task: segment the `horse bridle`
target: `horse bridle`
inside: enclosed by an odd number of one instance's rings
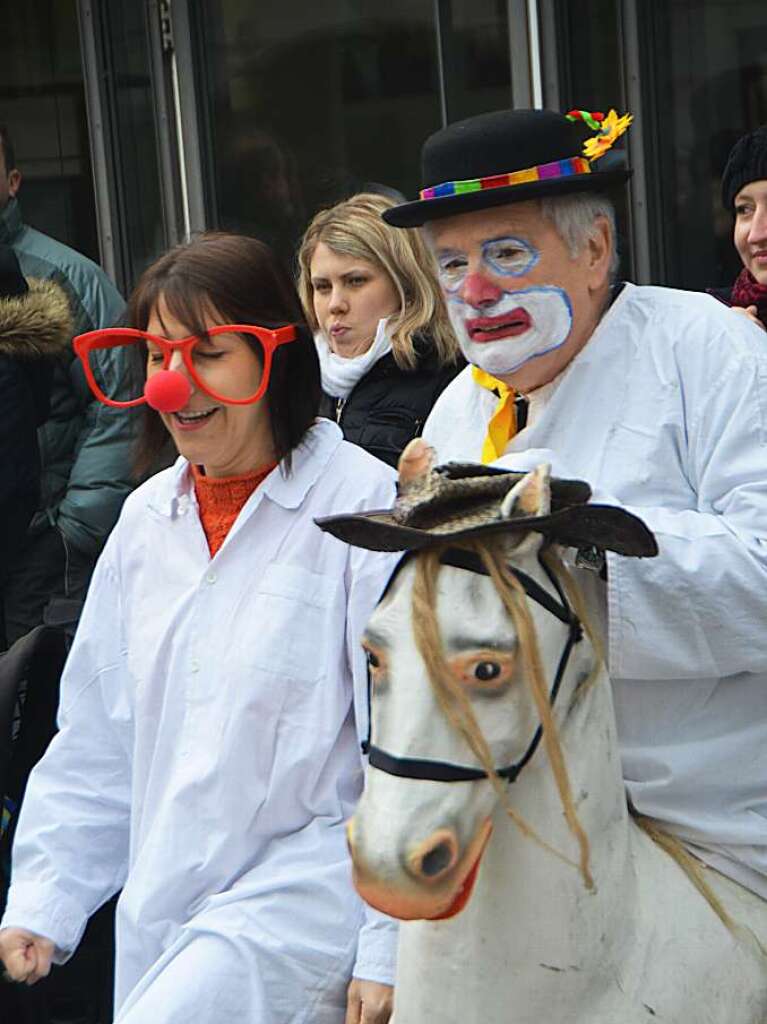
[[[368,670],[368,737],[361,747],[371,766],[388,774],[404,778],[445,782],[461,782],[482,780],[490,776],[482,769],[465,767],[448,762],[400,757],[391,754],[371,743],[372,721],[370,672]],[[573,647],[582,639],[583,631],[581,623],[570,607],[559,580],[539,554],[539,562],[557,592],[558,601],[534,579],[518,569],[508,566],[509,571],[521,585],[527,596],[568,626],[568,636],[561,654],[549,695],[549,704],[553,709]],[[441,564],[486,576],[490,575],[481,558],[473,552],[457,548],[448,548],[439,556]],[[512,784],[533,756],[541,741],[544,728],[539,724],[523,756],[516,762],[496,770],[496,775]],[[384,592],[383,599],[401,570],[415,553],[408,551],[397,564]]]

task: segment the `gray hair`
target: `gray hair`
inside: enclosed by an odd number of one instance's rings
[[[619,257],[616,244],[616,224],[613,204],[606,198],[598,194],[582,193],[575,193],[559,196],[546,197],[540,200],[541,215],[551,223],[569,250],[571,257],[575,258],[594,234],[596,219],[602,217],[608,220],[611,231],[611,245],[612,249],[609,269],[610,279],[614,279],[619,269]]]

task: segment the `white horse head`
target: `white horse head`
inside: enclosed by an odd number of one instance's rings
[[[433,468],[420,441],[402,457],[399,498],[393,510],[331,517],[319,524],[345,541],[376,549],[407,551],[368,625],[364,640],[370,667],[372,720],[365,790],[348,830],[356,886],[370,904],[402,920],[394,1008],[396,1024],[435,1019],[451,1024],[496,1021],[608,1024],[644,1024],[653,1017],[677,1024],[760,1024],[767,1019],[767,973],[764,960],[723,925],[733,918],[767,941],[767,903],[703,867],[697,871],[706,899],[674,860],[628,816],[609,681],[590,631],[579,628],[586,619],[581,602],[558,557],[558,546],[610,549],[626,556],[653,555],[658,549],[644,525],[624,510],[588,504],[589,489],[572,481],[550,481],[546,466],[522,477],[469,466]]]
[[[586,865],[585,844],[575,822],[570,791],[556,743],[556,722],[565,716],[579,686],[593,675],[598,661],[590,641],[583,642],[580,624],[556,575],[556,556],[542,557],[543,536],[535,533],[499,535],[485,547],[485,560],[472,548],[432,550],[404,561],[367,626],[364,641],[370,667],[372,702],[372,766],[363,796],[349,830],[356,884],[363,897],[375,907],[400,918],[442,919],[458,912],[468,899],[492,827],[491,816],[508,778],[523,771],[541,743],[541,713],[557,765],[556,779],[576,837],[575,859]],[[499,509],[503,518],[548,516],[551,503],[548,466],[542,466],[511,486]],[[499,584],[505,584],[512,611],[499,597]],[[538,688],[525,684],[531,673],[537,674]],[[495,769],[503,784],[486,777],[489,769]],[[504,568],[513,561],[513,576]]]

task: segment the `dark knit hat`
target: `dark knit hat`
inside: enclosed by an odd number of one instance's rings
[[[483,114],[452,124],[431,135],[424,144],[422,151],[422,187],[419,199],[385,211],[382,218],[395,227],[411,227],[454,214],[548,196],[587,191],[599,191],[625,182],[632,173],[613,151],[611,160],[587,159],[584,153],[584,143],[590,133],[582,121],[551,110],[503,110]],[[626,128],[622,125],[603,149]],[[616,119],[612,111],[607,119]]]
[[[722,177],[722,202],[727,211],[734,212],[734,198],[745,185],[758,180],[767,180],[767,124],[741,137],[736,143],[730,153]]]

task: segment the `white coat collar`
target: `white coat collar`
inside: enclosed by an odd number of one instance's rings
[[[266,479],[261,487],[262,495],[288,510],[300,507],[309,491],[318,480],[343,439],[342,431],[334,422],[319,418],[308,430],[301,442],[292,454],[292,466],[289,474],[284,461]],[[148,506],[161,515],[173,518],[189,504],[196,504],[193,481],[188,460],[180,456],[171,468],[154,478],[155,487],[148,499]]]

